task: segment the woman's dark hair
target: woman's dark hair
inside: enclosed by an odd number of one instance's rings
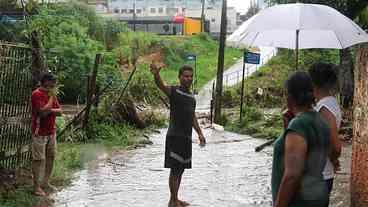
[[[336,66],[332,64],[324,63],[316,63],[311,66],[309,70],[309,74],[312,80],[314,86],[320,89],[330,91],[328,90],[336,89],[338,78],[335,70]]]
[[[288,93],[288,96],[292,97],[295,102],[296,106],[312,106],[314,103],[313,89],[313,85],[310,76],[305,72],[294,72],[296,73],[291,74],[285,83],[285,87]]]
[[[48,81],[56,82],[56,78],[53,74],[49,73],[45,73],[41,78],[40,82],[42,83],[40,84],[43,84]]]
[[[183,74],[184,71],[189,71],[193,72],[193,67],[189,65],[183,65],[179,70],[178,78],[179,77]]]

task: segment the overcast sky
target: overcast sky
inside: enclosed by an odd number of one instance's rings
[[[228,6],[234,6],[236,8],[238,12],[245,13],[249,7],[250,3],[251,0],[228,0]]]

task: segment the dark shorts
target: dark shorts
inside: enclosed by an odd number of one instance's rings
[[[166,138],[165,149],[165,161],[164,166],[165,168],[178,169],[190,169],[192,166],[192,142],[191,137],[177,136],[167,136]]]
[[[333,178],[331,179],[325,180],[327,187],[329,195],[328,200],[328,202],[326,206],[327,207],[329,206],[329,204],[331,193],[333,187],[333,183],[334,179]]]

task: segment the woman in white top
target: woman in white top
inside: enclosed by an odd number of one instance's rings
[[[314,95],[317,103],[315,109],[315,110],[319,112],[329,125],[331,134],[330,139],[331,147],[330,154],[327,160],[325,168],[323,172],[323,176],[325,180],[330,194],[332,189],[333,184],[334,174],[339,168],[339,163],[338,159],[341,154],[341,143],[338,137],[338,133],[342,120],[342,116],[339,104],[334,96],[337,87],[337,76],[335,70],[335,66],[331,64],[321,63],[317,63],[312,65],[309,71],[314,87]]]

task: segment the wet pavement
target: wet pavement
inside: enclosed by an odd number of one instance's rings
[[[204,132],[208,143],[206,147],[200,148],[196,143],[193,147],[193,169],[188,170],[184,173],[180,191],[180,198],[189,202],[191,206],[204,207],[271,207],[271,200],[270,180],[272,160],[272,148],[267,148],[261,152],[256,153],[254,149],[259,145],[263,144],[265,140],[258,140],[244,135],[240,135],[228,132],[206,129]],[[113,207],[117,206],[128,207],[167,207],[169,196],[168,182],[169,170],[163,168],[164,160],[164,145],[166,129],[162,129],[160,134],[153,134],[150,138],[154,145],[134,150],[125,152],[105,161],[90,166],[76,174],[75,178],[71,185],[55,195],[55,202],[57,207]],[[197,97],[197,112],[209,113],[213,81],[209,81],[200,92]],[[227,79],[224,83],[227,87],[233,85],[240,81],[239,75],[242,70],[242,63],[239,62],[227,70],[224,75]],[[276,50],[272,48],[260,48],[262,64],[274,55]],[[256,71],[257,67],[249,64],[249,75]],[[197,137],[195,133],[193,142],[197,143]]]
[[[193,169],[187,170],[184,174],[179,197],[189,202],[191,206],[206,207],[267,207],[271,206],[270,185],[272,148],[267,148],[263,151],[258,153],[254,152],[254,148],[264,142],[247,136],[208,129],[204,131],[208,141],[207,147],[201,148],[195,143],[193,145]],[[117,206],[132,207],[166,207],[169,198],[168,181],[169,170],[163,168],[164,158],[164,141],[166,130],[162,129],[160,134],[154,134],[150,137],[154,144],[148,147],[126,152],[93,166],[87,168],[79,172],[71,185],[55,195],[56,207],[113,207]],[[198,142],[195,134],[193,142]]]

